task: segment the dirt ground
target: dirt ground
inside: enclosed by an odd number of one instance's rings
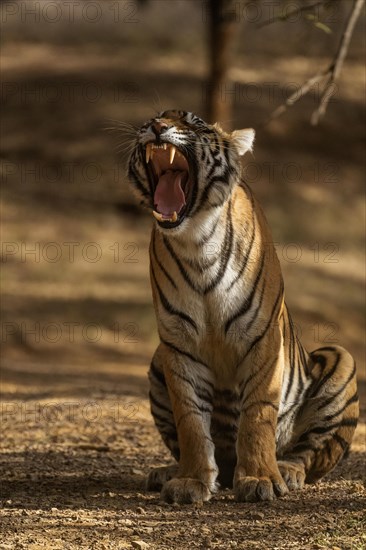
[[[261,548],[362,549],[366,546],[365,489],[365,462],[364,457],[365,423],[360,425],[350,454],[330,477],[318,484],[274,502],[259,504],[237,504],[229,491],[221,491],[202,507],[167,505],[159,501],[159,494],[144,492],[144,477],[150,467],[168,463],[169,458],[153,426],[146,399],[146,378],[142,369],[140,382],[136,384],[136,393],[124,397],[115,386],[120,379],[117,366],[100,390],[83,398],[76,398],[71,390],[68,399],[55,399],[52,395],[34,400],[34,392],[21,401],[12,400],[12,409],[7,408],[7,419],[3,419],[3,450],[1,455],[2,487],[1,517],[3,538],[0,549],[115,549],[136,547],[156,549],[213,548]],[[87,370],[78,369],[78,378],[85,376],[85,386],[89,380]],[[73,389],[74,374],[70,372],[67,377],[69,390]],[[102,368],[95,373],[103,378]]]
[[[349,456],[322,482],[268,504],[236,504],[230,491],[221,491],[201,507],[167,505],[159,501],[159,494],[144,492],[144,479],[150,468],[169,463],[169,457],[154,427],[148,405],[147,366],[158,341],[148,278],[148,248],[151,219],[137,207],[124,176],[124,150],[115,152],[115,138],[102,129],[118,120],[138,125],[153,114],[153,109],[178,107],[204,114],[206,62],[200,3],[175,1],[171,12],[163,0],[152,1],[118,25],[113,23],[111,2],[100,2],[107,19],[98,27],[84,19],[49,24],[44,13],[37,24],[27,25],[26,17],[8,15],[2,34],[1,62],[2,82],[1,166],[4,185],[2,189],[1,352],[0,549],[90,550],[134,548],[161,550],[199,548],[360,550],[366,548],[366,397],[364,297],[364,107],[365,76],[361,54],[364,50],[362,24],[356,33],[334,98],[324,121],[315,129],[308,122],[318,96],[312,93],[281,118],[264,127],[262,123],[286,95],[287,86],[300,83],[327,63],[339,35],[323,33],[305,23],[260,31],[247,24],[238,47],[232,74],[236,83],[233,127],[253,126],[257,131],[255,154],[246,161],[246,178],[259,198],[270,221],[284,274],[287,301],[307,349],[336,342],[348,348],[357,360],[362,414]]]

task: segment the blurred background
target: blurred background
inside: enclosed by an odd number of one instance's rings
[[[125,176],[126,160],[130,139],[118,129],[118,120],[137,127],[161,109],[176,108],[190,110],[204,117],[208,116],[211,79],[210,1],[130,1],[28,2],[1,2],[2,16],[1,61],[2,91],[2,333],[3,387],[7,396],[24,392],[38,384],[46,393],[49,383],[53,394],[69,384],[86,392],[112,387],[139,392],[132,376],[144,376],[157,339],[148,275],[148,246],[152,217],[138,207]],[[322,2],[233,2],[230,21],[236,24],[226,79],[218,97],[228,118],[220,121],[227,128],[255,127],[257,133],[254,154],[245,159],[244,174],[264,208],[270,222],[285,277],[287,299],[300,334],[309,350],[334,341],[346,347],[355,355],[361,372],[363,368],[364,330],[364,194],[364,11],[357,23],[341,75],[326,114],[317,127],[310,124],[310,116],[319,103],[322,88],[317,86],[280,117],[268,122],[269,115],[309,78],[329,65],[337,49],[353,1]],[[277,20],[278,14],[289,17]]]

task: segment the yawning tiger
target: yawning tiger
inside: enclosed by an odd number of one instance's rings
[[[334,467],[350,445],[358,417],[358,404],[355,363],[348,351],[338,346],[327,346],[308,354],[298,340],[284,297],[284,288],[280,267],[265,218],[250,189],[241,178],[240,157],[252,149],[255,134],[251,128],[227,134],[217,124],[209,125],[194,114],[182,111],[165,111],[142,126],[138,133],[129,164],[129,177],[144,205],[151,209],[155,217],[150,249],[151,284],[160,340],[149,370],[151,412],[163,440],[179,464],[154,470],[148,476],[147,487],[151,490],[162,489],[162,499],[181,503],[208,500],[219,484],[232,485],[238,501],[268,500],[321,478]]]

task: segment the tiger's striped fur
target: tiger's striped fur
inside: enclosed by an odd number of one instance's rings
[[[151,412],[163,440],[177,461],[177,466],[152,470],[147,483],[149,489],[162,489],[162,497],[169,502],[191,502],[208,500],[217,487],[217,479],[224,485],[233,485],[237,501],[269,500],[321,478],[334,467],[350,445],[358,417],[358,405],[355,365],[351,355],[340,346],[324,347],[308,354],[298,340],[284,297],[284,287],[279,263],[265,218],[251,191],[240,177],[240,156],[252,147],[254,131],[246,130],[226,134],[218,125],[210,126],[193,114],[180,111],[167,111],[147,123],[140,129],[129,163],[129,176],[143,203],[154,209],[154,193],[160,180],[149,169],[145,156],[147,144],[174,144],[187,161],[189,177],[186,205],[176,221],[163,218],[153,224],[150,250],[151,284],[160,340],[149,370]],[[165,164],[163,157],[158,157],[157,166]]]

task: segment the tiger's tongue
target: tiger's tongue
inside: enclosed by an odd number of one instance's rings
[[[177,215],[185,204],[185,195],[182,186],[182,179],[185,172],[183,172],[169,170],[163,173],[159,179],[154,196],[154,202],[157,212],[161,213],[164,217],[171,218],[175,211]]]

